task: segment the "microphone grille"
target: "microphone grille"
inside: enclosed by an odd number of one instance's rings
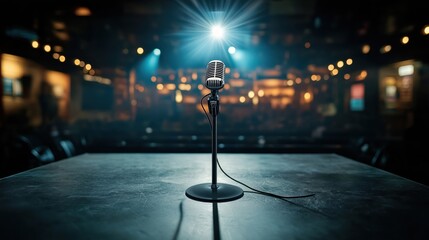
[[[223,62],[218,60],[213,60],[208,63],[206,75],[206,79],[213,78],[220,78],[222,81],[224,78],[224,66],[225,66]]]
[[[206,78],[206,87],[212,90],[215,90],[223,88],[224,84],[224,63],[218,60],[213,60],[208,63],[207,67]]]
[[[224,85],[224,84],[223,80],[222,80],[218,78],[209,78],[211,79],[207,79],[206,83],[206,87],[210,89],[219,89],[223,87]]]

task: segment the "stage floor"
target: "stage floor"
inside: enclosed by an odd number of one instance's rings
[[[211,153],[97,153],[81,155],[56,162],[0,179],[0,227],[2,239],[235,239],[427,239],[429,232],[427,221],[429,214],[429,187],[335,154],[263,154],[219,153],[218,158],[222,169],[230,176],[242,183],[231,180],[217,167],[216,183],[237,186],[245,192],[239,199],[223,202],[207,202],[197,201],[186,196],[185,191],[193,185],[213,182]],[[291,197],[315,194],[301,198],[278,198],[256,193],[241,183],[258,190]]]

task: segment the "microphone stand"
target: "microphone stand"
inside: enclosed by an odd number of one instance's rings
[[[217,120],[217,116],[219,112],[219,97],[216,90],[212,90],[211,95],[208,100],[209,111],[212,116],[212,180],[211,184],[207,183],[198,184],[190,187],[186,190],[186,196],[190,198],[198,201],[209,202],[223,202],[235,200],[241,198],[244,194],[242,189],[236,186],[228,184],[222,183],[217,183]]]
[[[209,113],[212,115],[212,183],[211,188],[216,190],[217,186],[217,116],[219,112],[219,97],[216,90],[212,90],[211,95],[208,100]]]

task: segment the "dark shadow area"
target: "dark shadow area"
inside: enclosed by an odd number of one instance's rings
[[[181,228],[183,220],[183,200],[182,200],[179,205],[179,217],[180,215],[179,221],[177,225],[176,229],[174,233],[173,240],[177,240],[180,233]]]
[[[221,233],[220,229],[219,220],[218,203],[217,202],[213,202],[212,204],[213,214],[213,239],[216,240],[220,240],[221,238]]]

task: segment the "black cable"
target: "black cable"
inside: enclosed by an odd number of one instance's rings
[[[273,197],[278,198],[300,198],[314,196],[315,194],[302,195],[294,196],[284,196],[271,193],[259,190],[256,189],[249,186],[248,185],[241,182],[228,175],[222,168],[219,162],[217,158],[217,163],[220,169],[227,177],[236,182],[243,185],[252,190],[255,191],[254,193],[256,193]],[[253,193],[252,192],[248,191],[249,193]]]
[[[202,101],[204,101],[202,100],[211,94],[212,93],[209,93],[205,95],[201,98],[200,103],[203,110],[209,122],[210,126],[211,130],[212,128],[212,124],[208,114],[205,109]]]
[[[220,169],[227,177],[236,182],[254,191],[255,192],[248,191],[244,191],[250,193],[255,193],[283,199],[290,198],[301,198],[313,196],[316,194],[301,195],[293,196],[284,196],[275,194],[268,192],[263,191],[253,188],[248,185],[243,183],[244,182],[239,181],[232,177],[227,174],[223,169],[220,164],[218,159],[216,158],[217,165],[218,165]],[[201,106],[209,122],[210,126],[211,130],[212,129],[212,125],[211,121],[203,104],[203,99],[210,95],[210,93],[202,97],[200,101]]]

